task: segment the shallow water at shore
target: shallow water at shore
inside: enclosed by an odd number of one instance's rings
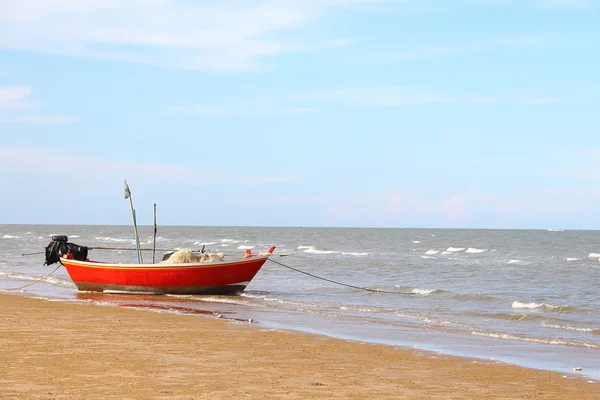
[[[215,252],[240,256],[247,247],[257,254],[276,244],[274,260],[318,276],[352,285],[396,293],[375,293],[338,285],[297,273],[274,263],[267,263],[241,296],[131,296],[78,293],[63,268],[50,277],[25,289],[25,294],[59,300],[81,301],[183,314],[206,314],[222,318],[249,320],[262,326],[323,334],[351,340],[375,342],[437,351],[441,353],[486,358],[542,369],[569,372],[578,367],[589,378],[600,379],[600,280],[600,231],[572,231],[307,228],[199,227],[160,227],[157,247],[199,249],[203,244]],[[129,226],[46,226],[0,225],[0,290],[28,284],[50,272],[55,266],[43,267],[43,255],[21,257],[21,253],[43,250],[53,234],[67,234],[70,242],[90,246],[131,247],[134,243]],[[135,262],[135,251],[94,251],[89,256],[94,259]],[[147,246],[151,246],[151,227],[141,227],[141,234]]]

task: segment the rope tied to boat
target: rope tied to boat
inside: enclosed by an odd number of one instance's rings
[[[55,269],[46,275],[31,283],[18,287],[14,288],[10,288],[4,289],[10,291],[23,289],[27,287],[31,286],[47,278],[59,269],[62,265],[63,264],[59,264]]]
[[[322,277],[312,274],[290,266],[284,264],[269,258],[268,261],[270,261],[281,266],[299,273],[321,280],[336,284],[342,286],[355,289],[371,292],[389,294],[414,295],[415,293],[411,292],[407,292],[389,291],[378,289],[374,289],[347,284]]]

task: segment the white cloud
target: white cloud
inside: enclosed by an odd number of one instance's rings
[[[0,123],[9,124],[49,125],[76,122],[78,118],[71,116],[53,114],[40,112],[40,107],[37,101],[31,100],[32,88],[28,86],[14,86],[12,87],[0,87]]]
[[[379,107],[397,107],[409,105],[440,104],[460,103],[465,104],[490,103],[519,104],[541,105],[555,103],[559,100],[551,96],[541,96],[530,90],[519,89],[491,95],[469,94],[445,94],[436,92],[424,91],[420,89],[400,86],[386,85],[377,86],[299,93],[292,96],[298,100],[333,103],[345,105]]]
[[[222,107],[210,105],[181,106],[171,107],[170,111],[177,113],[190,113],[202,115],[212,115],[216,116],[221,115],[254,116],[292,116],[318,112],[318,109],[302,107],[287,107],[265,104],[249,104],[251,103],[236,106]]]
[[[357,7],[372,3],[395,0],[259,0],[255,1],[229,0],[194,2],[181,2],[169,0],[94,0],[78,1],[56,0],[11,0],[0,3],[0,47],[154,64],[162,67],[242,70],[266,68],[263,59],[278,54],[347,45],[353,40],[334,38],[323,39],[322,43],[296,43],[279,38],[283,32],[303,29],[324,15],[331,7]]]
[[[187,106],[171,106],[168,111],[175,113],[186,113],[207,116],[225,116],[229,115],[266,117],[271,116],[294,116],[319,112],[331,107],[386,108],[396,108],[411,105],[446,104],[501,104],[546,105],[560,102],[556,97],[540,95],[530,90],[518,89],[492,95],[471,94],[451,95],[426,91],[414,88],[390,85],[315,91],[287,94],[275,94],[255,96],[240,102],[227,105],[207,104],[202,104]]]
[[[524,35],[520,36],[503,36],[474,42],[454,44],[437,45],[404,51],[396,55],[396,59],[403,61],[421,59],[426,59],[457,54],[469,53],[496,50],[506,48],[515,48],[536,46],[547,42],[549,38],[539,35]]]
[[[29,86],[15,86],[13,87],[0,87],[0,110],[5,109],[13,109],[28,108],[35,107],[37,103],[25,100],[31,94],[32,90]]]
[[[218,184],[254,185],[287,182],[299,179],[295,174],[279,174],[271,176],[253,176],[232,178],[232,174],[209,167],[176,165],[157,162],[139,162],[117,161],[90,156],[79,156],[71,154],[61,148],[35,148],[19,147],[7,148],[0,148],[0,167],[5,170],[17,171],[22,175],[34,176],[38,179],[44,180],[48,178],[47,173],[54,174],[48,166],[68,166],[66,170],[61,170],[61,179],[66,182],[93,181],[114,182],[127,178],[140,184],[157,185],[208,186]]]

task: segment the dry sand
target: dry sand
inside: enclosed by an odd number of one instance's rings
[[[380,345],[359,343],[296,333],[263,330],[259,325],[197,316],[184,316],[110,307],[45,301],[16,295],[0,295],[0,399],[227,399],[231,398],[342,399],[600,399],[600,384],[575,377],[563,378],[561,374],[463,358],[445,357]]]

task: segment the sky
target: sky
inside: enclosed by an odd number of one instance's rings
[[[124,180],[130,185],[139,225],[153,224],[153,203],[157,203],[158,225],[439,228],[600,229],[600,0],[131,0],[0,0],[0,224],[131,224],[131,209],[124,195]]]

